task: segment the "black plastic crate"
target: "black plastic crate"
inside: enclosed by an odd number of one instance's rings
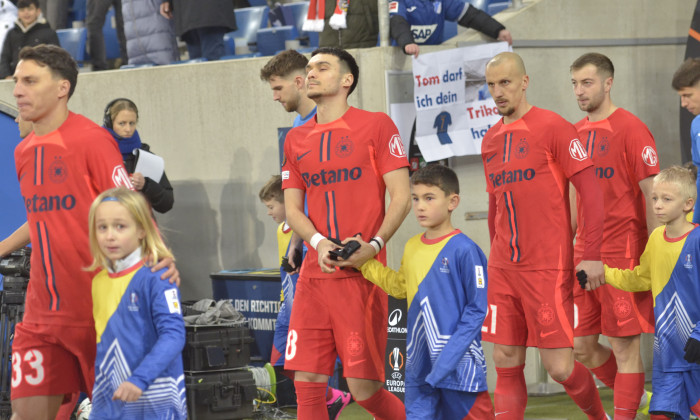
[[[246,369],[229,370],[205,372],[186,372],[185,375],[189,420],[215,420],[248,419],[253,417],[253,401],[257,395],[257,389],[252,373]]]
[[[248,365],[250,361],[250,345],[253,341],[248,328],[242,324],[235,324],[204,326],[186,326],[186,343],[183,352],[183,365],[185,371],[204,371],[237,368]]]

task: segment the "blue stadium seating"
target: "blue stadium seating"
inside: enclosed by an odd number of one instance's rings
[[[299,35],[295,26],[287,25],[287,26],[259,29],[257,36],[257,50],[264,56],[273,55],[280,51],[285,50],[285,41],[298,39]]]
[[[225,34],[232,40],[236,38],[244,38],[249,45],[255,43],[258,30],[267,27],[269,9],[266,5],[259,7],[254,7],[235,9],[236,21],[238,29],[235,31]]]
[[[73,0],[71,5],[69,9],[68,19],[69,27],[72,21],[86,21],[86,6],[87,0]]]
[[[150,67],[154,67],[155,65],[151,63],[146,63],[142,64],[126,64],[121,66],[120,69],[130,69],[139,68]]]
[[[115,14],[114,8],[110,7],[105,19],[105,22],[103,28],[103,33],[105,44],[106,59],[115,59],[121,57],[120,51],[120,47],[116,29],[116,21],[113,27],[113,22]]]
[[[59,42],[62,48],[69,52],[74,59],[79,63],[85,62],[85,53],[87,38],[87,32],[86,28],[71,28],[67,29],[61,29],[56,31],[58,36]]]
[[[488,7],[488,4],[492,2],[491,0],[467,0],[467,2],[471,4],[473,6],[483,11],[487,11]]]
[[[293,25],[297,28],[302,45],[311,48],[319,47],[319,32],[310,32],[302,31],[302,27],[308,12],[309,2],[307,1],[301,1],[303,2],[298,2],[282,4],[283,15],[287,21],[287,25]]]
[[[458,33],[458,26],[457,22],[449,21],[445,21],[445,24],[443,34],[443,41],[447,40],[457,35]]]
[[[510,7],[511,3],[507,1],[503,1],[499,2],[492,2],[488,5],[487,10],[486,10],[488,14],[492,16]]]

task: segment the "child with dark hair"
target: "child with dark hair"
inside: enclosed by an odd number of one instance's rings
[[[408,300],[408,328],[405,405],[408,419],[494,419],[493,407],[487,389],[485,360],[481,343],[481,330],[487,309],[487,260],[480,248],[464,234],[452,226],[451,215],[459,203],[459,184],[456,174],[446,166],[433,164],[420,169],[411,176],[411,188],[413,210],[419,223],[426,231],[410,239],[405,246],[401,267],[397,272],[372,259],[361,266],[362,275],[394,297]]]
[[[0,78],[7,79],[12,78],[17,64],[19,60],[19,53],[22,48],[26,46],[35,46],[41,44],[47,44],[60,45],[56,33],[41,15],[41,11],[38,0],[17,0],[18,17],[13,29],[8,32],[3,43],[2,52],[0,56]]]

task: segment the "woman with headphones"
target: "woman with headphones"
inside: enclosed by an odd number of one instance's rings
[[[165,213],[171,209],[174,201],[173,190],[164,171],[158,181],[146,176],[139,172],[134,172],[142,151],[150,153],[150,147],[141,141],[136,125],[138,121],[138,110],[134,102],[125,98],[117,98],[108,103],[104,112],[103,126],[109,131],[117,143],[122,154],[125,166],[135,190],[140,191],[146,198],[151,205],[153,209],[161,213]]]

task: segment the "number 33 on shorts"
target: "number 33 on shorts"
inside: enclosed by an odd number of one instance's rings
[[[296,330],[290,329],[288,333],[286,350],[285,353],[285,359],[290,360],[294,358],[296,354],[297,349],[296,344],[298,337]]]
[[[26,352],[23,357],[19,352],[14,352],[12,355],[12,373],[11,386],[14,388],[20,385],[23,379],[30,385],[38,385],[42,383],[45,377],[43,365],[43,355],[40,350],[32,349]],[[22,372],[22,359],[31,370],[28,372]]]

